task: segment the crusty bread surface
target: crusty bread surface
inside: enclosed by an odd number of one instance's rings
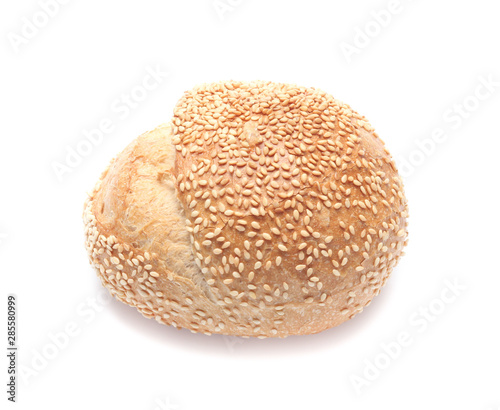
[[[137,308],[143,315],[162,323],[203,333],[261,337],[280,337],[316,333],[340,324],[362,311],[380,291],[403,253],[407,240],[408,209],[402,183],[392,159],[384,144],[364,117],[320,90],[267,82],[226,82],[204,85],[185,93],[176,106],[172,121],[140,136],[113,160],[86,201],[84,215],[86,246],[90,260],[103,284],[119,300]]]

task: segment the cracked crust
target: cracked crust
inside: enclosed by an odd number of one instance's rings
[[[166,324],[189,329],[196,332],[263,337],[316,333],[337,325],[359,313],[378,294],[400,257],[406,241],[407,205],[397,171],[383,143],[363,118],[325,94],[312,89],[299,89],[302,100],[296,103],[303,112],[306,101],[311,112],[315,112],[314,101],[331,117],[325,136],[311,132],[305,121],[303,130],[307,141],[290,132],[274,140],[267,133],[281,135],[269,119],[272,114],[261,111],[246,118],[232,116],[228,127],[218,114],[215,127],[211,104],[222,94],[227,105],[239,112],[244,112],[236,105],[244,99],[246,105],[257,88],[261,96],[276,98],[279,103],[273,113],[276,118],[310,118],[305,115],[280,109],[288,106],[297,88],[269,83],[227,83],[200,87],[185,95],[176,108],[173,124],[165,124],[135,140],[110,164],[86,202],[84,216],[89,257],[104,286],[121,301],[135,307],[145,316]],[[307,172],[306,164],[317,163],[309,171],[320,169],[314,155],[325,153],[327,147],[333,161],[328,172]],[[323,145],[320,136],[326,140],[332,136],[332,145]],[[266,107],[271,98],[257,100]],[[279,96],[287,93],[288,104]],[[240,131],[226,134],[231,127]],[[314,151],[321,145],[325,151]]]

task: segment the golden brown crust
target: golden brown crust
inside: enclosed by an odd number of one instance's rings
[[[136,307],[144,314],[161,322],[202,332],[265,337],[315,333],[337,325],[359,313],[379,291],[399,259],[407,239],[407,206],[402,184],[392,160],[384,145],[364,118],[322,91],[281,84],[259,82],[249,83],[232,82],[205,85],[185,94],[176,107],[172,126],[165,125],[138,138],[110,166],[88,201],[85,216],[89,255],[103,282],[119,299]]]

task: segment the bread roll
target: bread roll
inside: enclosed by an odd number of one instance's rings
[[[92,264],[105,287],[119,300],[137,308],[144,316],[165,324],[207,334],[222,334],[249,337],[281,337],[316,333],[340,324],[362,311],[379,292],[399,260],[407,243],[407,204],[402,183],[392,159],[384,144],[364,117],[320,90],[270,82],[224,82],[204,85],[185,93],[176,106],[170,122],[140,136],[112,161],[86,202],[84,213],[86,247]]]

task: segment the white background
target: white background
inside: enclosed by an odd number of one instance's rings
[[[1,346],[6,346],[6,294],[15,293],[18,303],[18,403],[8,403],[6,349],[1,354],[1,408],[38,409],[306,409],[498,409],[500,405],[499,267],[499,181],[500,37],[499,10],[494,0],[459,1],[401,0],[395,8],[391,1],[302,1],[226,0],[70,1],[47,14],[37,0],[1,2],[1,129],[0,168],[2,197],[0,218],[1,292]],[[83,244],[82,207],[86,195],[110,160],[138,135],[168,120],[181,93],[199,83],[228,79],[243,80],[263,79],[318,87],[346,102],[370,120],[400,165],[410,205],[410,242],[407,253],[379,297],[360,315],[342,326],[311,336],[260,340],[198,335],[160,325],[119,302],[108,300],[87,259]],[[108,119],[112,126],[78,163],[66,164],[68,150],[89,146],[84,134]],[[143,93],[140,87],[149,70],[162,70],[155,87]],[[143,99],[127,112],[121,99],[131,94]],[[395,346],[401,332],[412,340],[403,347]],[[61,164],[69,167],[63,175],[53,169]],[[430,140],[442,130],[446,139]],[[392,359],[384,351],[386,345],[392,346]],[[420,309],[431,309],[426,319]]]

